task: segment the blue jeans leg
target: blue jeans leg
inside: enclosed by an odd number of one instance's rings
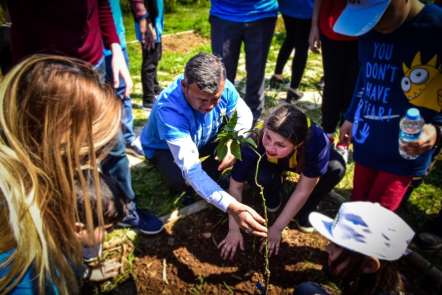
[[[115,145],[111,151],[108,155],[102,162],[102,169],[103,173],[114,179],[118,183],[128,199],[128,201],[135,201],[135,194],[132,188],[131,177],[128,158],[127,158],[125,150],[125,146],[123,136],[119,134]],[[97,71],[104,81],[107,72],[105,60],[103,57],[95,66],[96,71]]]
[[[125,146],[122,134],[119,134],[117,142],[114,147],[105,159],[101,163],[103,173],[107,175],[112,178],[119,183],[120,187],[124,192],[129,201],[135,201],[135,194],[132,188],[131,177],[128,158],[127,158],[125,150]]]
[[[122,116],[121,120],[122,126],[122,131],[125,144],[128,145],[134,141],[136,137],[136,135],[133,129],[133,120],[131,98],[124,95],[126,88],[126,84],[125,86],[124,80],[120,79],[120,84],[115,90],[116,95],[121,98],[123,105]],[[105,56],[106,70],[106,81],[113,84],[113,78],[111,64],[112,59],[112,55],[107,55],[109,56]],[[122,49],[127,65],[129,66],[128,54],[126,48]]]
[[[267,18],[244,24],[244,39],[246,62],[246,68],[247,76],[245,100],[252,111],[255,121],[261,116],[264,106],[264,93],[265,71],[266,63],[276,22],[276,18]]]

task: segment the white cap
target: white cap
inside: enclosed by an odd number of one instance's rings
[[[384,260],[394,261],[398,259],[406,253],[408,246],[414,235],[414,231],[398,215],[376,203],[366,202],[347,202],[342,204],[334,220],[324,215],[317,212],[312,212],[309,216],[309,220],[313,227],[322,235],[334,243],[349,250]]]

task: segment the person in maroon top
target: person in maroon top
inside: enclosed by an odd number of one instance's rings
[[[127,94],[131,93],[132,83],[117,36],[108,0],[79,0],[75,1],[65,0],[43,0],[37,1],[15,0],[7,0],[12,24],[11,31],[12,55],[14,65],[27,56],[37,53],[59,54],[78,58],[97,66],[102,61],[104,46],[111,49],[113,57],[112,65],[115,88],[118,84],[121,76],[127,85]]]
[[[322,112],[322,127],[332,142],[334,141],[334,135],[337,125],[340,124],[344,114],[351,100],[358,72],[358,42],[356,38],[343,35],[333,32],[333,26],[346,4],[346,0],[315,0],[315,1],[309,40],[311,50],[317,53],[322,46],[322,52],[324,75],[324,90],[321,110]],[[337,149],[343,156],[347,161],[348,153],[347,146],[338,144]]]

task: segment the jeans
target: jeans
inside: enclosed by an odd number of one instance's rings
[[[321,109],[322,113],[322,127],[326,133],[334,133],[337,126],[340,122],[352,98],[357,76],[359,71],[358,60],[358,41],[337,41],[329,39],[321,34],[322,55],[323,59],[324,77],[324,89],[322,105]]]
[[[148,49],[142,48],[142,59],[141,74],[143,93],[143,103],[152,103],[160,88],[157,77],[157,69],[158,63],[161,58],[162,52],[162,43],[155,43],[154,48]]]
[[[129,163],[125,150],[125,145],[123,137],[121,133],[120,133],[117,138],[115,145],[107,157],[103,160],[101,164],[103,173],[108,176],[115,180],[120,186],[129,200],[127,201],[135,201],[135,194],[132,188],[131,176],[130,172]],[[97,64],[95,68],[104,81],[106,73],[106,63],[103,57]]]
[[[290,86],[293,90],[298,88],[302,78],[308,57],[308,49],[309,45],[308,41],[311,24],[311,19],[298,19],[283,14],[286,31],[286,37],[282,45],[278,54],[275,70],[275,74],[282,74],[284,66],[286,63],[293,49],[295,49],[295,55],[292,64],[291,82]]]
[[[124,95],[126,88],[124,80],[120,78],[120,84],[115,90],[116,95],[121,98],[123,106],[121,122],[122,124],[122,132],[125,144],[128,145],[132,143],[135,139],[136,135],[133,129],[133,124],[132,105],[131,98]],[[112,55],[107,55],[109,56],[105,56],[106,70],[106,82],[113,84],[113,79],[111,63],[112,59]],[[127,65],[129,66],[128,54],[126,48],[122,48],[123,54]]]
[[[226,70],[227,77],[233,84],[235,80],[241,45],[244,41],[245,50],[247,78],[246,81],[246,88],[245,101],[252,111],[255,122],[260,116],[264,106],[264,84],[265,68],[268,54],[276,22],[276,18],[265,18],[253,22],[241,23],[224,20],[214,16],[210,16],[212,50],[214,54],[222,57]]]
[[[333,148],[330,149],[330,157],[326,173],[320,177],[319,181],[303,206],[297,215],[301,225],[309,225],[308,217],[311,212],[315,210],[320,201],[338,184],[345,174],[346,166],[342,156]],[[279,166],[272,164],[267,161],[263,161],[259,168],[258,182],[264,187],[264,195],[269,199],[279,198],[278,193],[279,195],[282,183],[281,173],[283,172]]]
[[[293,295],[328,295],[328,293],[318,284],[314,282],[305,282],[296,286]]]

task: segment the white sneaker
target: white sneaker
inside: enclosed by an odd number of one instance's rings
[[[138,137],[136,137],[134,141],[127,146],[128,152],[133,155],[139,157],[144,157],[144,151],[143,151],[139,135]]]

